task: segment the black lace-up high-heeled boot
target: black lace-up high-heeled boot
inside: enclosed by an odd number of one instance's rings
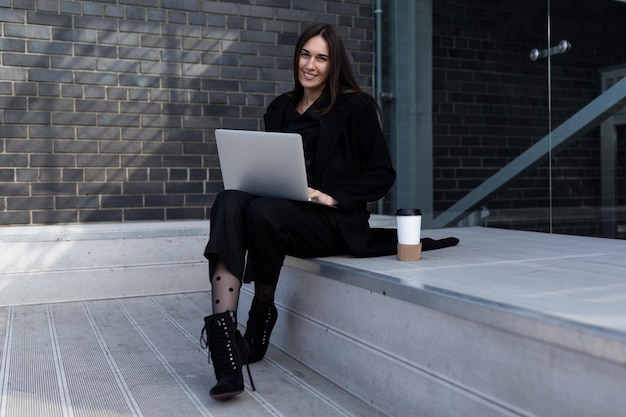
[[[248,363],[253,363],[261,361],[265,355],[268,347],[271,333],[277,320],[278,312],[273,302],[267,303],[261,303],[253,299],[248,319],[244,337],[249,347]]]
[[[210,391],[211,397],[218,401],[226,401],[244,391],[242,368],[244,364],[247,365],[247,358],[249,354],[247,343],[237,328],[236,313],[229,311],[204,317],[205,325],[202,334],[203,347],[209,347],[209,362],[212,361],[217,383]],[[253,390],[255,390],[248,367],[248,372]]]

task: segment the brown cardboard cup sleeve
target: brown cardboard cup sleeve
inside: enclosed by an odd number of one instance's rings
[[[398,244],[397,247],[397,256],[398,260],[405,261],[415,261],[420,259],[421,255],[422,243],[416,245]]]

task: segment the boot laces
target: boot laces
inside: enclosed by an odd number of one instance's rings
[[[233,334],[233,341],[228,337],[227,332],[226,323],[220,320],[217,321],[220,332],[216,332],[217,337],[209,337],[210,332],[205,324],[202,330],[200,340],[201,349],[208,349],[208,363],[211,364],[211,359],[213,355],[213,363],[216,376],[225,374],[237,370],[237,363],[235,357],[235,352],[232,345],[235,341],[236,336]],[[241,363],[246,367],[252,391],[257,391],[246,359],[240,356]],[[226,345],[226,349],[220,349],[216,347],[222,344]]]

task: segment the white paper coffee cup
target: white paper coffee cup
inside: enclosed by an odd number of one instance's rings
[[[398,243],[404,245],[417,245],[420,243],[421,233],[421,223],[422,217],[419,209],[398,209],[396,213],[396,219]]]

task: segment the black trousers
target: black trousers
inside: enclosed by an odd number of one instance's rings
[[[209,261],[209,271],[212,276],[215,266],[215,261],[219,258],[234,275],[244,282],[254,281],[266,285],[276,286],[281,269],[286,255],[305,258],[338,255],[349,252],[338,230],[332,209],[310,203],[264,197],[256,197],[240,191],[226,190],[218,194],[211,210],[210,236],[204,254]]]

